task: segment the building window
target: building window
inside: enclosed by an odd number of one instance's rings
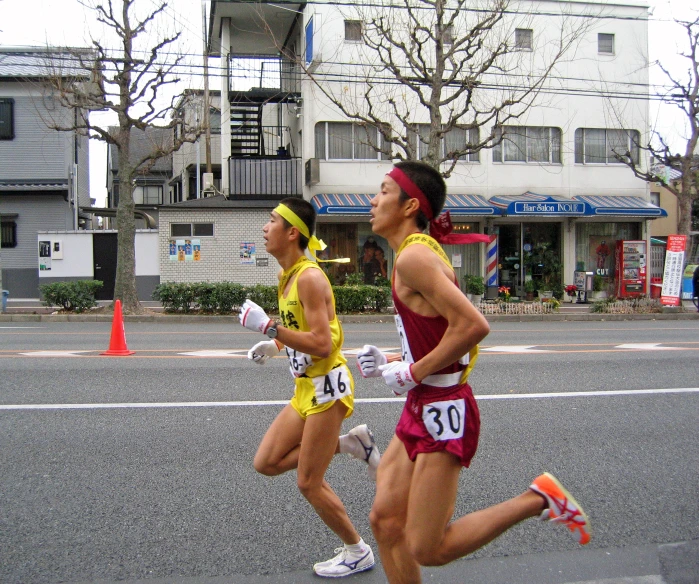
[[[453,44],[454,40],[454,30],[453,25],[448,25],[443,28],[441,36],[442,44],[445,46]],[[439,38],[439,30],[435,29],[435,36]]]
[[[479,132],[478,128],[454,127],[444,135],[441,142],[439,156],[444,159],[449,160],[456,158],[461,161],[468,162],[479,162],[479,152],[458,155],[455,154],[468,149],[469,145],[476,145],[479,141]],[[413,142],[417,160],[424,159],[427,155],[430,128],[430,124],[416,124],[413,128]]]
[[[375,147],[381,148],[382,140],[377,128],[373,127],[365,127],[358,123],[342,122],[318,122],[315,127],[315,148],[316,158],[323,160],[378,160],[389,159],[391,155],[381,152],[377,152]]]
[[[214,233],[214,223],[170,223],[170,237],[213,237]]]
[[[651,192],[650,195],[650,202],[654,205],[659,207],[660,205],[660,193],[658,192]]]
[[[1,248],[13,248],[17,246],[17,227],[15,221],[3,219],[1,223]]]
[[[134,204],[141,205],[158,205],[162,204],[163,189],[162,185],[144,185],[142,186],[135,186],[133,193]]]
[[[635,163],[639,164],[639,147],[640,133],[635,130],[619,130],[578,128],[575,132],[575,163],[581,164],[624,164],[623,160],[617,159],[616,155],[628,158]]]
[[[561,164],[561,138],[562,132],[560,128],[547,127],[505,126],[495,130],[496,139],[502,135],[502,141],[493,148],[493,162],[520,162],[546,164]]]
[[[532,50],[533,42],[533,29],[524,29],[516,28],[515,31],[515,48],[522,50]]]
[[[354,20],[345,20],[345,40],[353,42],[362,42],[362,21]]]
[[[614,54],[614,34],[598,33],[598,53],[603,54]]]
[[[14,140],[14,119],[13,114],[14,100],[10,98],[0,98],[0,140]]]
[[[220,109],[211,108],[209,112],[209,122],[210,130],[212,134],[221,134],[221,113]]]

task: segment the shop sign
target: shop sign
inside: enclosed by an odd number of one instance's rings
[[[585,211],[585,204],[581,202],[516,202],[514,205],[514,214],[529,215],[563,215],[567,216],[574,215],[584,215]]]
[[[685,235],[668,235],[665,264],[661,294],[661,304],[671,306],[679,306],[683,265],[687,239]]]

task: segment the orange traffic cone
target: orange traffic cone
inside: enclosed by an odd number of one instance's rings
[[[127,347],[120,300],[115,300],[114,313],[109,349],[100,355],[113,356],[126,356],[134,354],[134,351],[129,351]]]

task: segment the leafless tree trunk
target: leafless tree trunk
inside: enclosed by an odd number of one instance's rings
[[[354,8],[344,8],[345,18],[361,24],[361,41],[341,55],[322,58],[337,63],[309,65],[280,46],[280,50],[287,58],[294,59],[324,95],[348,118],[368,130],[368,145],[392,158],[424,160],[448,178],[461,158],[499,144],[507,131],[501,131],[503,125],[515,122],[529,110],[550,85],[550,77],[567,56],[573,57],[578,42],[594,23],[593,15],[585,14],[577,18],[561,13],[558,26],[532,31],[533,15],[511,10],[509,0],[456,0],[401,0],[402,5],[389,10],[358,5]],[[456,130],[464,139],[445,141],[445,137]],[[371,137],[379,131],[380,143]],[[516,29],[523,31],[521,38],[517,38]]]
[[[615,152],[616,157],[630,168],[636,176],[648,182],[659,182],[677,197],[679,209],[678,234],[689,235],[692,230],[692,207],[699,203],[699,156],[696,151],[699,140],[699,17],[692,21],[675,20],[681,26],[689,41],[689,49],[680,55],[687,60],[686,76],[681,77],[671,74],[668,67],[662,63],[657,63],[669,82],[667,92],[659,97],[664,101],[680,109],[688,121],[688,133],[684,152],[672,154],[668,137],[654,132],[647,145],[639,144],[639,148],[648,152],[656,163],[647,168],[634,161],[630,152]],[[682,173],[678,180],[672,180],[667,173],[672,168]],[[699,229],[699,225],[695,225],[695,229]]]
[[[114,146],[118,152],[119,201],[117,211],[118,242],[117,269],[114,299],[120,299],[125,313],[140,313],[142,309],[137,293],[135,271],[135,227],[133,189],[136,176],[147,171],[160,159],[179,149],[183,143],[196,141],[202,130],[191,125],[173,106],[179,97],[172,97],[163,105],[163,95],[168,87],[179,82],[176,71],[183,59],[182,55],[174,56],[168,52],[181,33],[160,36],[155,41],[149,40],[158,18],[168,6],[167,1],[153,2],[147,12],[136,12],[136,4],[143,5],[135,0],[79,0],[80,4],[94,11],[99,22],[105,25],[118,39],[118,48],[107,46],[107,39],[93,37],[91,51],[73,51],[74,65],[83,73],[88,70],[91,82],[87,83],[56,74],[51,79],[52,90],[62,105],[74,109],[77,113],[73,124],[58,121],[48,122],[49,127],[61,131],[77,131]],[[172,129],[172,138],[166,141],[152,141],[150,151],[135,158],[131,151],[132,131],[137,130],[147,133],[148,128]],[[90,114],[96,110],[115,113],[119,123],[115,129],[91,121]],[[64,64],[55,62],[50,65],[57,70]],[[71,49],[61,49],[64,54]],[[190,99],[186,93],[183,100]]]

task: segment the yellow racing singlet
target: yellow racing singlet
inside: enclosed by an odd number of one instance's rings
[[[297,285],[299,276],[307,269],[319,269],[327,281],[327,276],[317,264],[303,255],[294,265],[283,273],[278,287],[278,301],[280,317],[283,326],[291,330],[296,330],[309,333],[310,329],[305,318],[305,314],[299,298]],[[344,333],[336,313],[330,324],[332,350],[329,356],[324,359],[311,355],[312,364],[306,369],[305,374],[309,377],[316,377],[324,375],[340,365],[346,364],[346,360],[341,350],[344,340]],[[295,276],[286,296],[284,298],[284,290],[289,280]],[[335,308],[333,296],[333,309]]]

